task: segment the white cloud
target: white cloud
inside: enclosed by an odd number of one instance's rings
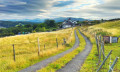
[[[5,3],[4,1],[6,0],[1,0],[0,3],[2,3],[2,5],[0,5],[0,7],[4,11],[1,11],[1,9],[0,10],[1,14],[5,14],[0,16],[2,16],[1,19],[9,18],[13,18],[13,19],[17,17],[18,19],[29,18],[46,18],[63,17],[76,17],[83,18],[96,19],[107,18],[105,19],[114,18],[120,17],[120,1],[118,0],[71,0],[71,3],[73,1],[75,2],[59,7],[54,7],[55,2],[56,4],[58,3],[59,5],[59,2],[57,1],[67,2],[67,1],[69,2],[70,0],[45,0],[47,1],[43,0],[38,0],[34,1],[26,0],[20,1],[22,0],[7,0],[5,1],[9,1]],[[1,7],[4,7],[7,5],[10,5],[11,2],[13,5],[18,7],[18,8],[8,7],[8,9],[6,10]],[[25,9],[17,9],[19,8],[20,5],[20,8],[24,7],[23,8]],[[11,11],[8,11],[9,10]],[[6,12],[7,11],[9,12]]]
[[[0,5],[0,7],[5,7],[7,5]]]

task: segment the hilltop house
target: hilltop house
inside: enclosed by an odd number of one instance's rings
[[[78,23],[76,21],[72,21],[69,17],[69,19],[64,21],[62,24],[62,28],[66,28],[73,27]]]

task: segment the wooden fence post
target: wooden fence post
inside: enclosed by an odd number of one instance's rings
[[[38,57],[40,54],[40,49],[39,38],[37,39],[38,43]]]
[[[116,57],[116,58],[110,68],[108,72],[112,72],[113,68],[115,65],[119,57]]]
[[[99,55],[99,50],[98,39],[96,35],[95,34],[96,43],[98,52],[98,57]]]
[[[105,58],[100,66],[97,70],[96,72],[98,72],[102,67],[105,63],[108,58],[112,52],[112,49],[108,54],[106,58]]]
[[[64,44],[66,44],[66,39],[64,37]]]
[[[44,45],[44,51],[45,49],[45,43]]]
[[[15,56],[15,52],[14,43],[13,46],[13,53],[14,61],[16,61]]]
[[[101,61],[101,55],[103,47],[101,42],[101,47],[99,56],[99,60],[98,65]]]
[[[103,51],[103,61],[105,57],[104,46],[104,41],[102,41]]]
[[[58,41],[56,37],[56,41],[57,47],[58,49]]]
[[[102,43],[101,36],[99,36],[99,43],[101,44]]]
[[[101,61],[101,56],[103,53],[103,61],[105,57],[104,50],[104,41],[101,41],[101,47],[99,57],[99,64]]]

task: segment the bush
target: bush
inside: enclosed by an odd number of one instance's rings
[[[66,47],[71,47],[71,45],[69,44],[65,44]]]

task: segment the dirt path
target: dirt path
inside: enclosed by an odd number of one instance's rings
[[[84,50],[77,55],[76,56],[74,59],[69,62],[66,66],[56,72],[80,72],[80,70],[82,66],[82,65],[84,62],[86,58],[90,52],[92,48],[92,45],[89,39],[88,40],[86,36],[84,36],[79,30],[80,33],[84,38],[86,42],[86,45]]]
[[[42,68],[46,66],[50,63],[58,59],[59,58],[60,58],[66,54],[72,51],[78,47],[80,42],[79,43],[79,39],[76,33],[76,30],[75,33],[75,41],[76,39],[74,46],[68,50],[57,55],[44,60],[40,62],[29,67],[18,72],[36,72],[36,71],[41,69]]]

